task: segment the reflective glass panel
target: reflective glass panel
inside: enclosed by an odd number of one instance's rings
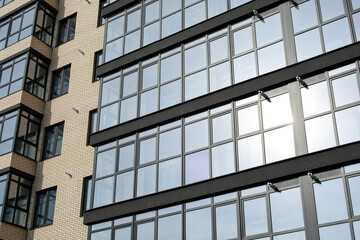
[[[156,189],[156,165],[151,165],[146,167],[140,168],[138,169],[137,184],[137,197],[149,194],[154,193]]]
[[[254,167],[261,165],[263,165],[263,155],[262,144],[261,135],[259,134],[260,135],[256,135],[238,140],[238,153],[239,169],[242,170]]]
[[[234,65],[234,71],[235,83],[243,82],[244,81],[252,78],[256,76],[256,70],[255,53],[253,52],[251,53],[250,53],[234,59],[233,63]]]
[[[182,81],[178,80],[162,86],[160,88],[160,109],[162,109],[172,106],[181,102],[182,98],[181,93],[182,95],[182,89],[181,82]]]
[[[125,54],[135,50],[139,48],[140,46],[140,30],[139,30],[125,36],[125,43],[124,52]]]
[[[114,173],[115,169],[116,149],[111,149],[113,150],[106,151],[98,154],[97,159],[96,176],[97,178],[100,177]]]
[[[200,209],[202,210],[191,211],[186,213],[186,239],[189,240],[207,240],[212,239],[211,215],[211,210],[210,208]]]
[[[322,17],[323,21],[326,21],[337,16],[341,15],[345,13],[344,8],[343,1],[341,0],[320,0],[320,2]]]
[[[312,152],[336,146],[336,143],[333,123],[331,114],[330,114],[323,116],[312,119],[305,121],[306,136],[308,148],[308,152]]]
[[[181,1],[166,0],[162,0],[162,16],[165,16],[178,10],[181,8]]]
[[[277,235],[279,236],[274,236],[273,240],[290,240],[288,239],[295,240],[306,240],[305,232],[303,231],[299,232],[296,232],[287,234]]]
[[[333,91],[334,91],[335,103],[337,107],[345,105],[350,103],[355,102],[360,100],[359,85],[358,87],[357,79],[355,74],[351,74],[351,75],[346,76],[332,81]]]
[[[213,143],[219,142],[230,138],[232,137],[232,129],[231,118],[231,114],[228,114],[218,117],[212,119],[212,129],[213,129],[212,133]]]
[[[115,240],[131,240],[131,227],[127,227],[127,228],[116,229],[115,232]]]
[[[343,183],[341,178],[335,179],[323,182],[320,184],[313,184],[314,188],[316,206],[318,221],[319,224],[340,220],[347,219],[348,217],[344,189]]]
[[[230,67],[229,62],[226,62],[210,68],[209,72],[210,82],[210,90],[211,92],[214,91],[224,88],[230,85],[231,85]]]
[[[210,58],[211,64],[227,58],[228,58],[228,40],[227,36],[225,36],[210,42]]]
[[[231,173],[235,171],[234,152],[234,147],[232,142],[225,144],[212,148],[212,177],[215,177]]]
[[[255,22],[256,34],[256,38],[257,45],[258,47],[272,42],[274,41],[282,38],[282,30],[281,25],[280,14],[278,13],[264,19],[264,22],[260,21]]]
[[[234,41],[234,48],[235,54],[236,54],[249,50],[253,48],[253,34],[251,26],[246,28],[242,29],[233,33]]]
[[[302,105],[303,105],[304,117],[307,117],[320,113],[330,110],[329,94],[328,93],[327,83],[325,81],[323,82],[312,85],[309,86],[308,89],[304,88],[301,89]]]
[[[267,232],[268,230],[267,216],[266,203],[265,198],[256,198],[258,199],[249,200],[244,202],[244,208],[245,226],[246,236]]]
[[[205,20],[206,15],[205,8],[205,2],[200,2],[200,3],[193,5],[192,6],[185,9],[185,28],[187,28]]]
[[[284,67],[286,63],[285,60],[284,46],[282,41],[280,42],[261,49],[258,52],[259,72],[259,74],[264,74],[280,68]]]
[[[167,17],[162,19],[162,38],[164,38],[173,34],[177,32],[181,31],[182,25],[181,16],[181,12],[179,12]]]
[[[165,59],[161,60],[161,83],[163,83],[181,76],[181,54],[179,53]]]
[[[295,152],[293,132],[293,127],[292,125],[284,127],[264,133],[265,143],[265,145],[266,163],[270,163],[276,161],[288,158],[295,156]]]
[[[354,234],[355,232],[355,238],[356,240],[360,239],[360,221],[355,221],[357,222],[353,222]]]
[[[139,27],[140,27],[141,17],[141,10],[139,9],[127,15],[127,32],[131,32],[130,31]]]
[[[253,106],[242,109],[241,108],[238,112],[238,123],[239,135],[249,133],[254,131],[259,130],[259,122],[258,107],[259,106],[255,105]]]
[[[266,101],[262,101],[262,105],[263,119],[264,127],[265,129],[269,128],[283,124],[290,123],[293,121],[292,116],[292,114],[290,106],[289,94],[284,94],[279,96],[273,97],[271,98],[271,102]]]
[[[146,6],[145,9],[145,23],[148,23],[159,18],[159,1],[157,1],[153,3]]]
[[[202,151],[191,154],[185,156],[185,184],[188,184],[208,179],[210,177],[209,168],[209,150],[206,150]]]
[[[325,45],[325,49],[327,52],[341,47],[349,44],[352,43],[350,30],[349,28],[349,24],[347,18],[342,18],[344,19],[341,19],[323,26],[323,32]]]
[[[162,162],[159,163],[159,180],[158,187],[159,191],[161,191],[172,188],[180,186],[182,181],[182,167],[182,163],[181,158],[177,158],[173,159]]]
[[[137,115],[137,96],[133,96],[133,97],[126,99],[122,101],[121,102],[120,121],[120,123],[125,122],[129,120],[134,119]]]
[[[143,45],[144,46],[154,42],[160,39],[160,23],[159,21],[144,27]]]
[[[108,230],[104,231],[93,233],[91,235],[91,240],[107,240],[111,239],[111,230]]]
[[[322,54],[322,47],[319,30],[317,27],[316,29],[314,29],[296,36],[295,37],[296,50],[297,58],[298,61],[302,61],[318,55]]]
[[[350,228],[348,223],[344,223],[346,224],[342,224],[330,226],[319,228],[320,238],[320,240],[339,240],[337,239],[346,240],[350,240],[352,239],[350,231]]]
[[[185,50],[185,74],[190,73],[196,70],[206,67],[207,63],[206,58],[206,44],[202,44],[195,47]]]
[[[360,139],[360,106],[356,106],[356,107],[349,108],[335,113],[336,122],[338,131],[339,141],[340,144],[344,144],[352,142],[357,141]]]
[[[114,185],[114,180],[113,176],[108,178],[96,181],[95,184],[94,195],[93,206],[94,208],[102,206],[113,203]]]
[[[108,22],[107,27],[106,40],[107,42],[112,40],[123,35],[124,33],[124,17],[122,16],[110,22]]]
[[[228,205],[216,208],[216,229],[217,239],[220,240],[230,239],[234,239],[238,237],[237,214],[236,204],[230,204],[232,205]]]
[[[133,167],[134,163],[134,153],[135,149],[134,144],[123,147],[122,146],[119,150],[119,157],[118,170],[123,170],[128,168]]]
[[[185,126],[185,150],[186,152],[194,150],[203,147],[207,146],[209,142],[208,141],[209,137],[208,136],[208,122],[207,120],[203,120]]]
[[[178,128],[173,130],[165,132],[160,134],[159,141],[159,159],[162,159],[177,155],[181,153],[181,142],[182,138],[181,137],[181,130],[182,129]]]
[[[157,82],[158,76],[158,65],[156,64],[151,66],[150,66],[143,69],[142,82],[142,89],[145,89],[152,86],[156,85],[158,81]]]
[[[170,240],[168,239],[175,240],[181,240],[182,238],[182,215],[180,214],[176,214],[178,215],[174,215],[158,219],[158,240]]]
[[[140,142],[140,164],[143,164],[148,162],[155,161],[156,157],[156,136],[155,138],[151,138]]]
[[[227,0],[209,0],[207,1],[208,5],[208,18],[210,18],[220,14],[226,11],[227,11]]]
[[[360,215],[360,187],[359,189],[360,183],[360,176],[355,177],[349,178],[349,184],[350,190],[351,200],[353,211],[354,216]]]
[[[141,94],[141,98],[140,113],[141,116],[154,112],[158,110],[158,90],[157,88],[148,91]]]
[[[208,90],[207,89],[207,77],[206,70],[199,72],[186,77],[185,78],[185,101],[206,94]]]
[[[124,97],[137,92],[138,74],[139,73],[135,72],[128,75],[124,76],[123,83],[123,97]]]
[[[102,105],[106,105],[108,103],[118,100],[120,97],[120,79],[116,79],[103,83],[102,86],[102,99],[101,103]]]
[[[134,192],[134,171],[129,171],[131,172],[128,172],[117,175],[116,190],[116,192],[115,201],[118,202],[133,198]]]
[[[291,8],[291,12],[292,16],[294,31],[295,33],[306,29],[313,26],[317,25],[318,23],[316,11],[315,2],[314,0],[311,0],[304,3],[298,5],[298,8],[294,7]]]
[[[154,222],[147,222],[149,223],[145,223],[137,225],[137,240],[154,240],[155,235],[154,234]]]

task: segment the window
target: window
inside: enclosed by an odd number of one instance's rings
[[[63,138],[64,122],[54,126],[51,126],[45,129],[45,136],[44,147],[43,158],[46,159],[56,156],[60,155],[61,154],[62,142]]]
[[[105,17],[104,19],[101,15],[101,11],[103,7],[104,8],[107,4],[107,0],[102,0],[99,2],[99,6],[98,21],[98,26],[101,26],[105,24]]]
[[[43,191],[37,193],[36,206],[35,214],[34,219],[34,227],[39,227],[49,225],[53,223],[54,211],[55,207],[56,193],[56,188],[52,188],[52,189],[43,190]]]
[[[102,64],[103,64],[103,57],[102,50],[101,50],[97,52],[95,52],[94,57],[94,66],[93,81],[97,81],[101,79],[97,77],[96,76],[96,67]]]
[[[51,93],[50,99],[52,99],[67,93],[68,92],[70,76],[70,65],[65,67],[64,67],[53,72],[53,77]]]
[[[45,8],[43,5],[39,4],[36,22],[35,28],[34,35],[35,36],[44,42],[51,47],[52,43],[53,36],[55,21],[55,14],[51,11],[50,10]]]
[[[44,99],[45,95],[46,79],[47,81],[48,71],[48,63],[39,57],[31,53],[28,62],[28,66],[26,78],[26,82],[24,88],[25,90],[34,95],[42,99]]]
[[[81,215],[82,213],[82,212],[90,209],[91,192],[92,190],[92,176],[88,176],[90,177],[85,177],[83,181],[83,192],[81,210]]]
[[[58,45],[60,45],[64,43],[73,39],[75,35],[76,18],[76,14],[71,16],[64,19],[59,22],[60,26],[59,25],[59,30]]]
[[[16,128],[16,125],[18,117],[18,111],[14,111],[0,116],[0,155],[2,155],[11,152],[13,149],[13,145]]]

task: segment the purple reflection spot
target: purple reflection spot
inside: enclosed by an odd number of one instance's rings
[[[185,184],[188,184],[204,180],[209,178],[209,150],[205,150],[203,151],[197,152],[186,156],[185,159]]]

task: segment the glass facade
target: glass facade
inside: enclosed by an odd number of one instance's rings
[[[21,90],[25,90],[35,96],[39,97],[39,98],[44,100],[47,75],[49,63],[36,55],[32,53],[27,53],[7,61],[0,64],[0,99],[5,97]]]
[[[24,110],[16,110],[0,116],[0,155],[2,155],[13,151],[29,158],[35,161],[37,154],[37,150],[39,138],[41,119],[33,114],[30,113]]]
[[[46,8],[42,5],[38,3],[24,9],[5,19],[0,22],[0,50],[5,48],[33,34],[38,38],[46,43],[46,44],[51,45],[55,18],[55,13]],[[0,1],[1,6],[2,1]]]
[[[32,182],[27,179],[11,173],[0,175],[0,220],[5,222],[13,224],[18,226],[25,227],[27,224],[27,218],[29,210],[30,197]]]
[[[353,142],[360,140],[360,94],[359,63],[357,62],[305,79],[308,89],[296,82],[267,92],[268,101],[260,94],[206,111],[145,132],[140,132],[133,136],[118,140],[110,144],[98,147],[95,162],[93,208],[97,207],[205,180],[312,152]]]
[[[269,184],[246,189],[240,191],[201,200],[119,219],[90,226],[89,240],[102,240],[119,239],[123,240],[140,239],[194,239],[199,240],[218,239],[246,239],[257,240],[261,239],[274,240],[294,239],[298,240],[313,239],[345,239],[354,240],[359,234],[359,216],[357,199],[359,195],[358,187],[360,176],[360,166],[357,164],[326,172],[315,173],[320,183],[315,182],[307,175],[301,175],[297,178],[270,184],[276,187],[276,192]],[[305,222],[315,218],[316,224],[308,226]]]
[[[125,10],[117,15],[107,19],[104,44],[105,54],[105,63],[111,60],[133,51],[149,44],[183,30],[222,13],[251,1],[252,0],[231,0],[229,5],[227,0],[198,0],[194,1],[182,0],[159,0],[155,1],[143,1],[137,5]],[[109,3],[115,2],[111,0]]]
[[[171,50],[105,77],[101,81],[99,108],[98,131],[175,105],[250,79],[267,73],[358,41],[358,37],[353,30],[358,29],[357,23],[351,18],[357,18],[359,10],[347,9],[341,0],[339,4],[344,10],[323,16],[327,11],[332,12],[330,4],[322,4],[317,0],[312,0],[299,4],[296,8],[288,3],[268,11],[262,15],[263,21],[255,16],[249,19],[237,23]],[[124,22],[125,17],[114,19],[114,34],[118,29],[116,21]],[[108,24],[108,32],[112,28],[110,18]],[[111,54],[116,54],[116,50],[111,50]],[[117,44],[117,40],[108,44]],[[105,60],[110,56],[105,53]],[[111,34],[107,34],[107,38],[111,38]],[[128,17],[128,24],[132,18]],[[317,10],[321,9],[322,14]]]

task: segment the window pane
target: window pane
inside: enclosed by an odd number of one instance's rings
[[[115,232],[115,240],[131,240],[131,227],[127,227],[127,228],[116,229]],[[107,237],[106,240],[110,239],[110,235],[108,239]]]
[[[105,62],[106,62],[110,61],[122,55],[123,53],[123,38],[120,38],[110,43],[106,44],[105,49],[106,47]]]
[[[145,23],[148,23],[159,18],[159,1],[157,1],[153,3],[146,6],[145,9]]]
[[[253,48],[253,35],[252,28],[250,27],[248,27],[235,32],[234,33],[233,35],[234,39],[234,48],[235,54],[236,54],[249,50]]]
[[[274,193],[270,194],[270,200],[272,216],[273,231],[278,232],[297,228],[304,227],[303,213],[302,206],[300,188],[292,188],[294,189],[285,190],[278,193]]]
[[[173,34],[177,32],[181,31],[182,26],[181,23],[181,12],[179,12],[167,17],[162,19],[162,38],[164,38]],[[176,5],[178,3],[182,4],[180,3],[182,2],[174,2],[173,0],[172,5]]]
[[[201,2],[199,3],[194,5],[190,7],[185,9],[185,28],[187,28],[205,20],[205,2]]]
[[[133,51],[139,48],[140,46],[140,30],[139,30],[125,36],[125,45],[124,52],[125,54]]]
[[[258,199],[249,200],[244,202],[244,214],[245,226],[246,236],[262,233],[267,232],[268,230],[266,203],[265,198],[256,198]]]
[[[138,73],[136,72],[133,73],[125,76],[124,75],[123,84],[123,97],[137,92],[138,77]]]
[[[333,123],[331,114],[323,116],[317,118],[305,121],[305,125],[307,141],[308,149],[309,152],[312,152],[336,146],[335,136]]]
[[[152,24],[145,27],[144,26],[143,46],[144,46],[154,42],[160,39],[160,23],[159,21]]]
[[[342,111],[336,112],[335,115],[340,144],[344,144],[352,142],[357,141],[360,139],[360,106],[356,106]]]
[[[271,71],[281,68],[285,66],[285,59],[283,42],[278,42],[280,43],[277,43],[259,50],[258,52],[259,70],[259,74],[264,74]]]
[[[318,24],[316,9],[314,0],[310,0],[310,1],[300,4],[299,4],[298,8],[294,7],[291,8],[291,10],[293,22],[294,31],[295,33],[308,28],[314,26]]]
[[[350,30],[349,28],[349,24],[347,18],[344,18],[323,26],[323,30],[325,46],[325,49],[327,52],[341,47],[349,44],[352,43]]]
[[[118,170],[123,170],[134,166],[134,151],[135,149],[134,144],[131,145],[119,148],[119,157]]]
[[[295,37],[297,59],[299,62],[310,58],[318,55],[322,54],[322,47],[320,37],[319,29],[317,28],[310,31],[301,34]]]
[[[127,32],[131,32],[130,31],[135,29],[139,27],[140,27],[141,17],[141,10],[139,9],[127,15]]]
[[[353,222],[354,231],[355,235],[355,239],[358,240],[356,239],[360,239],[360,221],[355,221],[357,222]]]
[[[176,155],[180,154],[181,152],[181,145],[182,141],[181,134],[181,130],[182,129],[178,128],[173,130],[165,132],[160,134],[159,139],[159,158],[160,160],[166,158]]]
[[[118,202],[133,198],[134,188],[134,171],[130,171],[122,174],[117,175],[116,188],[116,192],[115,201]]]
[[[105,105],[111,102],[118,100],[120,97],[120,80],[121,79],[117,78],[116,79],[106,82],[102,84],[102,93],[101,105]]]
[[[181,1],[166,0],[162,0],[162,16],[165,16],[178,10],[181,8]]]
[[[351,74],[351,75],[346,76],[332,81],[333,89],[334,91],[335,103],[337,107],[345,105],[350,103],[355,102],[360,100],[359,87],[357,81],[356,75],[355,74]]]
[[[160,109],[163,109],[172,106],[181,102],[182,96],[181,97],[182,93],[181,80],[178,80],[165,85],[164,85],[160,87]]]
[[[344,9],[343,2],[342,0],[320,0],[320,2],[322,17],[323,21],[325,21],[340,15],[345,13]]]
[[[121,101],[120,121],[120,123],[125,122],[129,120],[134,119],[137,115],[137,96],[135,96]]]
[[[255,105],[253,106],[242,109],[241,108],[238,112],[238,123],[239,135],[249,133],[254,131],[259,130],[259,120],[258,107],[259,106]]]
[[[109,106],[105,107],[101,109],[100,123],[99,130],[101,130],[115,125],[118,121],[119,103],[116,103]]]
[[[334,226],[323,227],[319,229],[320,236],[320,240],[336,240],[340,239],[345,240],[350,240],[352,239],[350,231],[350,228],[348,223],[344,223],[346,224],[332,225]]]
[[[306,240],[305,233],[304,231],[300,231],[302,232],[297,232],[286,234],[276,236],[275,235],[273,239],[276,240],[289,240],[287,239],[296,240]]]
[[[264,133],[265,143],[266,163],[270,163],[276,161],[288,158],[295,156],[293,129],[292,125],[285,127],[268,132]]]
[[[115,172],[115,169],[116,149],[113,149],[108,151],[100,153],[99,153],[97,157],[96,174],[96,178],[102,177],[103,176],[108,175]]]
[[[17,117],[13,117],[13,118],[8,119],[3,122],[3,128],[0,140],[5,140],[11,138],[13,138],[15,136],[15,132],[16,124]]]
[[[227,36],[225,36],[223,37],[218,39],[210,42],[210,56],[211,64],[212,64],[221,60],[228,58],[228,41]]]
[[[203,147],[208,146],[208,122],[207,120],[204,120],[191,124],[185,126],[185,150],[186,152],[194,150]]]
[[[217,239],[220,240],[230,239],[234,239],[238,237],[237,214],[236,204],[230,204],[232,205],[228,205],[216,208],[216,227]]]
[[[176,78],[181,76],[181,54],[179,53],[165,59],[161,60],[161,83],[164,83],[168,81]]]
[[[175,240],[181,240],[182,238],[182,215],[180,214],[179,214],[171,216],[158,219],[158,240],[170,240],[168,239]]]
[[[154,222],[147,222],[149,223],[139,224],[137,227],[137,240],[150,240],[154,239]]]
[[[216,177],[231,173],[235,171],[234,153],[234,149],[233,144],[232,142],[225,144],[212,148],[212,177]]]
[[[261,134],[257,135],[238,140],[238,153],[239,169],[242,170],[254,167],[261,165],[263,165],[263,157]]]
[[[107,26],[107,30],[106,41],[108,42],[114,39],[123,35],[124,33],[124,17],[122,16],[110,22],[108,22]]]
[[[145,140],[144,140],[140,142],[140,164],[143,164],[148,162],[155,161],[156,157],[156,138],[157,137]]]
[[[360,177],[359,176],[355,177],[349,178],[349,184],[351,196],[351,200],[353,211],[354,216],[360,215],[360,187],[359,189],[360,183]]]
[[[220,64],[211,68],[210,68],[209,72],[210,70],[209,76],[210,74],[210,90],[211,92],[214,91],[224,88],[230,85],[231,85],[230,68],[229,62],[225,62],[225,63]]]
[[[233,62],[234,66],[235,83],[243,82],[243,81],[247,80],[256,76],[256,72],[255,53],[253,52],[246,55],[240,56],[242,57],[235,58]]]
[[[281,26],[280,13],[273,15],[264,19],[264,22],[258,20],[255,24],[256,31],[257,45],[258,47],[272,42],[274,41],[282,38],[282,30]]]
[[[158,110],[158,88],[145,92],[141,94],[140,117],[141,116],[154,112]]]
[[[357,13],[353,15],[353,20],[356,36],[357,41],[360,41],[360,13]],[[358,1],[359,3],[360,3],[360,1]],[[360,6],[360,4],[358,5]]]
[[[104,231],[93,233],[91,235],[91,240],[107,240],[111,239],[111,230],[108,230]]]
[[[209,178],[209,150],[206,150],[202,151],[191,154],[185,156],[185,184],[189,184],[200,181],[205,180]]]
[[[207,93],[207,77],[206,70],[199,72],[186,77],[185,78],[185,100],[188,100],[199,96],[204,95]]]
[[[264,127],[265,129],[269,128],[283,124],[290,123],[293,121],[292,116],[292,114],[290,106],[289,94],[287,93],[279,96],[273,97],[271,98],[271,102],[265,101],[267,100],[262,101],[262,105],[263,119]]]
[[[206,67],[207,63],[206,62],[206,45],[204,44],[202,44],[195,47],[185,50],[185,74],[187,74],[199,69]]]
[[[181,185],[182,173],[181,168],[182,170],[182,163],[181,158],[176,158],[174,159],[162,162],[159,163],[159,191],[161,191],[172,188],[177,187]]]
[[[218,15],[226,11],[227,11],[227,0],[208,0],[208,18],[210,18],[214,16]]]
[[[142,89],[145,89],[152,86],[156,85],[158,81],[157,82],[158,76],[158,65],[156,64],[151,66],[150,66],[143,69],[143,73],[142,78],[143,82],[141,83],[143,84]]]
[[[137,184],[137,197],[149,194],[154,193],[156,189],[156,165],[150,165],[150,166],[138,169]]]
[[[114,185],[114,177],[110,177],[108,178],[96,181],[95,184],[94,195],[93,206],[94,208],[102,206],[113,203]]]
[[[212,239],[211,215],[211,210],[210,208],[206,208],[204,209],[188,212],[186,214],[186,240],[207,240]]]
[[[309,88],[308,89],[304,88],[301,89],[301,94],[304,113],[304,116],[307,117],[330,110],[329,94],[328,93],[327,83],[325,81],[320,83],[309,86]]]
[[[339,179],[335,179],[323,182],[320,184],[313,184],[314,188],[316,206],[318,221],[319,224],[340,220],[347,219],[348,217],[344,189],[343,183],[341,178]]]

